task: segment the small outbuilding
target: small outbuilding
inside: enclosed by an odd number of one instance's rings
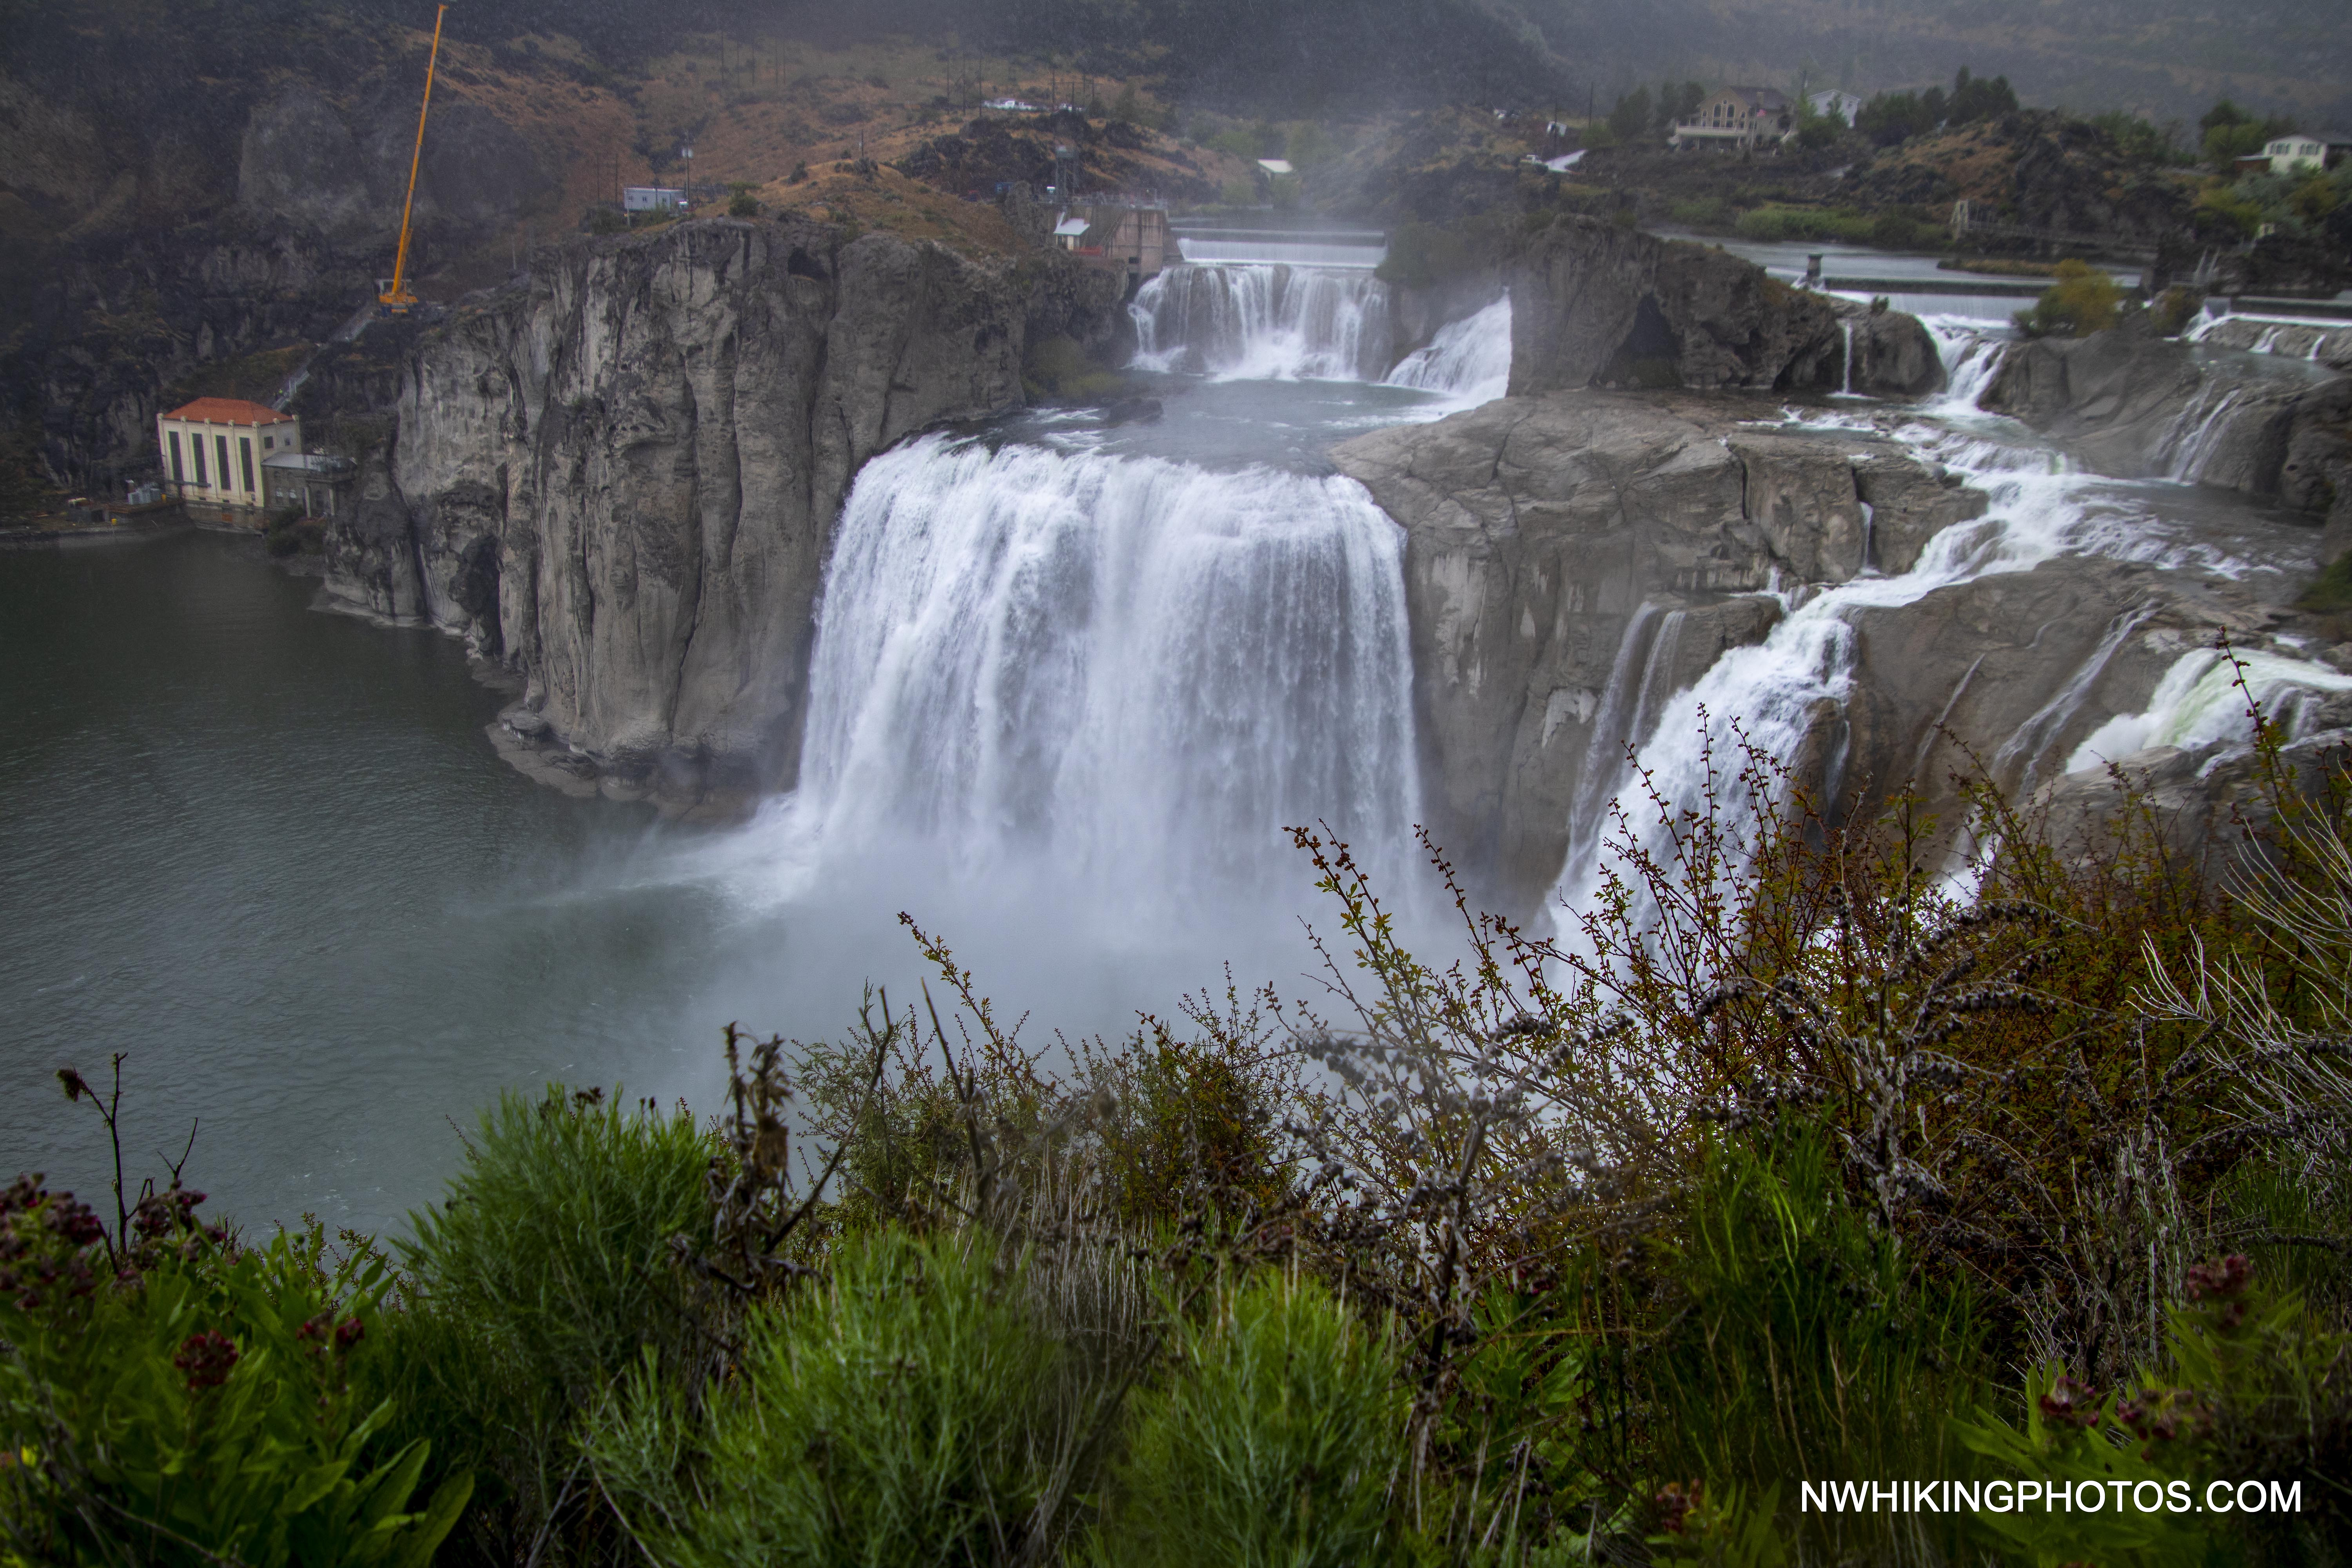
[[[324,454],[289,451],[277,454],[264,461],[265,488],[270,510],[298,508],[304,517],[331,519],[348,508],[357,467],[351,459]]]

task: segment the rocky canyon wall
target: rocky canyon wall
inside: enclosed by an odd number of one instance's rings
[[[849,484],[865,459],[922,427],[1018,405],[1024,348],[1034,333],[1098,341],[1116,329],[1120,290],[1116,277],[1046,262],[982,264],[932,246],[813,224],[707,220],[637,239],[579,242],[544,257],[530,279],[461,308],[410,364],[389,449],[365,465],[360,506],[329,534],[330,589],[366,612],[451,628],[526,683],[509,726],[550,767],[684,807],[725,807],[793,779],[807,658],[829,531]]]
[[[1669,240],[1598,219],[1566,214],[1528,238],[1505,271],[1513,303],[1513,395],[1596,387],[1856,391],[1911,396],[1937,389],[1943,378],[1933,344],[1917,321],[1899,313],[1877,312],[1784,285],[1753,264],[1716,247]]]

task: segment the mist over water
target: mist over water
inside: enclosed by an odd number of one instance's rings
[[[311,611],[315,584],[283,575],[247,542],[193,533],[132,548],[11,559],[0,580],[0,694],[13,718],[0,748],[5,904],[0,906],[0,1139],[24,1166],[85,1191],[104,1173],[95,1121],[54,1091],[59,1064],[94,1073],[123,1048],[136,1167],[203,1121],[190,1173],[226,1214],[383,1229],[436,1194],[473,1115],[500,1090],[562,1081],[712,1104],[723,1024],[816,1038],[840,1033],[870,980],[908,1003],[927,973],[899,911],[948,942],[1006,1017],[1034,1014],[1030,1037],[1121,1029],[1223,983],[1297,984],[1312,963],[1298,921],[1328,916],[1286,826],[1328,822],[1410,902],[1417,794],[1398,527],[1321,458],[1334,439],[1459,405],[1444,373],[1386,387],[1385,296],[1366,270],[1315,276],[1286,268],[1269,310],[1244,321],[1226,375],[1171,378],[1163,421],[1108,430],[1085,411],[1037,413],[980,440],[919,439],[867,465],[840,520],[814,648],[801,786],[739,828],[684,828],[634,805],[562,797],[499,765],[481,731],[504,700],[473,682],[454,641]]]
[[[1302,919],[1333,921],[1286,828],[1328,823],[1375,872],[1412,941],[1436,952],[1447,931],[1410,837],[1420,809],[1400,529],[1324,458],[1331,442],[1376,426],[1435,417],[1499,393],[1508,374],[1508,302],[1445,326],[1413,353],[1365,348],[1389,303],[1368,271],[1236,266],[1174,269],[1141,300],[1148,357],[1200,367],[1163,382],[1163,418],[1119,426],[1087,409],[1036,411],[973,437],[923,437],[866,465],[839,520],[817,623],[798,785],[737,828],[682,828],[636,806],[553,795],[498,764],[480,731],[502,700],[473,683],[454,642],[310,612],[312,592],[240,544],[193,534],[120,552],[16,559],[0,580],[0,783],[13,807],[0,821],[0,1018],[7,1022],[0,1132],[26,1166],[86,1190],[100,1174],[96,1130],[53,1096],[49,1073],[127,1049],[139,1162],[205,1122],[192,1170],[226,1212],[384,1228],[437,1193],[467,1119],[500,1089],[562,1080],[711,1104],[724,1023],[811,1038],[839,1034],[869,981],[908,1003],[927,973],[900,911],[948,943],[1005,1017],[1034,1016],[1028,1038],[1119,1030],[1226,982],[1312,994]],[[1906,426],[1906,440],[1991,493],[1990,514],[1936,539],[1912,573],[1787,594],[1790,613],[1760,645],[1729,652],[1691,689],[1671,687],[1682,616],[1668,605],[1634,616],[1597,711],[1612,757],[1631,746],[1670,800],[1696,801],[1734,719],[1770,751],[1793,754],[1822,701],[1843,702],[1853,674],[1850,611],[2067,553],[2179,563],[2225,574],[2265,569],[2189,486],[2095,479],[2015,426],[1972,410],[1993,360],[1974,328],[1935,322],[1954,389]],[[2084,751],[2227,730],[2209,664],[2183,665],[2143,714],[2116,721]],[[1602,768],[1576,800],[1559,895],[1580,904],[1609,861],[1626,776]],[[2259,672],[2275,693],[2336,689],[2285,659]]]

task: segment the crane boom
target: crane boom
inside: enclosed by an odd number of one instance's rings
[[[389,289],[378,297],[387,313],[405,313],[415,302],[415,297],[406,284],[405,263],[409,249],[414,198],[421,159],[421,152],[437,57],[437,48],[447,5],[437,6],[435,29],[411,168],[394,273]]]

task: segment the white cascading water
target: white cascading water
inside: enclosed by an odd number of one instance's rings
[[[2168,669],[2141,713],[2114,716],[2079,744],[2066,764],[2069,772],[2098,767],[2147,747],[2170,746],[2194,750],[2226,741],[2251,741],[2253,724],[2247,708],[2250,700],[2292,740],[2304,732],[2315,693],[2352,691],[2352,677],[2319,665],[2263,651],[2239,651],[2232,658],[2209,647],[2184,654]]]
[[[1154,458],[1079,455],[928,437],[882,455],[863,469],[845,505],[827,570],[811,676],[800,790],[779,809],[791,860],[813,877],[823,862],[879,844],[921,844],[961,874],[1030,873],[1097,894],[1106,907],[1155,902],[1168,909],[1298,880],[1282,829],[1321,821],[1369,846],[1405,847],[1418,810],[1400,530],[1354,481],[1255,468],[1223,474]]]
[[[2165,465],[2166,477],[2179,482],[2196,482],[2203,478],[2228,429],[2232,412],[2246,397],[2245,390],[2208,378],[2182,410],[2160,443],[2156,460]]]
[[[1143,286],[1129,310],[1138,332],[1137,367],[1199,373],[1232,379],[1376,380],[1392,354],[1388,290],[1369,270],[1264,265],[1170,266]]]
[[[1510,378],[1512,315],[1508,295],[1479,310],[1440,329],[1429,344],[1407,355],[1383,378],[1386,384],[1434,392],[1457,404],[1474,405],[1507,395]]]
[[[1654,721],[1630,732],[1637,761],[1591,754],[1589,768],[1615,799],[1595,814],[1580,800],[1572,815],[1570,855],[1555,887],[1555,921],[1563,937],[1575,937],[1573,911],[1590,909],[1611,871],[1626,872],[1628,847],[1672,863],[1671,836],[1691,814],[1714,810],[1737,844],[1751,837],[1763,804],[1740,777],[1743,742],[1767,759],[1797,758],[1825,712],[1842,710],[1852,690],[1855,648],[1849,611],[1909,604],[1937,588],[1998,573],[2022,571],[2063,552],[2237,571],[2219,552],[2164,537],[2054,454],[1979,438],[1966,428],[2000,361],[1999,341],[1930,321],[1947,363],[1947,393],[1922,411],[1963,426],[1914,426],[1903,433],[1925,460],[1964,473],[1990,497],[1987,515],[1937,534],[1910,571],[1895,577],[1863,577],[1806,594],[1783,595],[1790,610],[1759,644],[1727,651],[1693,687],[1663,702]],[[2069,769],[2149,743],[2202,744],[2244,729],[2244,700],[2208,654],[2184,658],[2144,715],[2111,721],[2069,758]],[[2304,692],[2352,689],[2352,679],[2320,666],[2266,655],[2248,660],[2258,699],[2291,709]],[[2130,616],[2110,628],[2090,663],[2101,668],[2139,621]],[[2047,732],[2017,742],[2034,752],[2057,734],[2066,716],[2045,709],[2028,723]],[[2078,700],[2096,676],[2095,668],[2065,683],[2053,703]],[[1621,650],[1612,687],[1625,675],[1631,650]],[[1665,809],[1642,793],[1645,777]]]

